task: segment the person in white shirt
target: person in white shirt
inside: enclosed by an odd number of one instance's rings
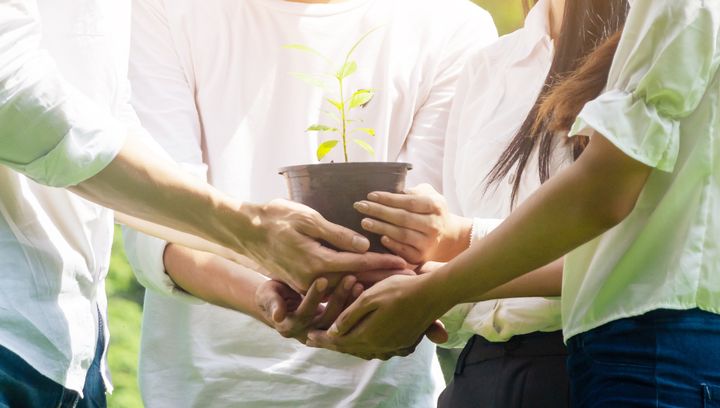
[[[563,333],[569,349],[568,371],[571,381],[571,405],[579,407],[657,406],[668,407],[713,406],[720,396],[720,354],[716,346],[720,341],[720,253],[717,249],[720,232],[720,148],[720,0],[631,0],[626,25],[595,50],[575,73],[557,85],[541,105],[537,116],[547,123],[540,126],[576,137],[580,135],[590,138],[579,159],[545,183],[490,234],[448,264],[431,273],[414,277],[390,277],[367,291],[339,317],[331,334],[311,333],[308,343],[328,344],[337,349],[364,353],[400,350],[413,342],[426,326],[453,305],[475,299],[492,288],[516,278],[509,286],[524,286],[528,294],[546,279],[531,270],[566,254],[562,291]]]
[[[398,267],[405,264],[400,258],[379,257],[375,254],[335,253],[301,232],[308,224],[297,217],[314,220],[316,234],[337,242],[337,247],[351,249],[354,238],[361,253],[370,243],[354,232],[330,224],[308,208],[288,203],[275,203],[265,206],[244,204],[187,175],[151,144],[129,104],[126,74],[129,48],[130,3],[126,1],[14,0],[0,0],[0,197],[0,405],[17,407],[80,406],[104,406],[106,389],[111,389],[103,358],[108,341],[104,279],[108,269],[113,232],[113,212],[100,206],[117,210],[120,219],[147,231],[232,257],[251,254],[267,274],[283,278],[301,288],[321,274],[336,270]],[[308,264],[321,265],[314,271]],[[266,243],[274,242],[272,251]]]
[[[445,146],[443,196],[426,186],[410,190],[407,196],[381,194],[357,205],[358,210],[370,217],[363,224],[366,229],[385,236],[388,246],[414,263],[449,260],[488,233],[510,214],[513,207],[527,199],[545,181],[540,175],[552,176],[572,162],[576,145],[566,143],[553,132],[546,133],[552,144],[551,151],[537,152],[542,138],[527,139],[537,116],[537,108],[558,78],[576,69],[582,60],[610,33],[617,31],[623,24],[627,11],[626,0],[569,1],[559,0],[541,0],[529,11],[524,28],[501,38],[472,57],[461,75],[451,114]],[[569,405],[568,379],[565,368],[567,352],[561,334],[560,300],[556,298],[515,298],[460,305],[442,318],[452,338],[443,347],[460,347],[470,339],[460,357],[453,380],[439,400],[439,407],[521,406],[523,401],[532,401],[535,406],[561,407]],[[556,262],[546,285],[555,287],[558,294],[562,262]],[[414,208],[435,208],[431,216],[413,212]],[[413,218],[414,225],[402,223],[409,217]]]
[[[316,162],[315,149],[333,135],[304,132],[310,123],[316,123],[328,106],[325,98],[338,96],[298,80],[292,72],[318,73],[333,68],[320,58],[283,47],[288,44],[304,44],[338,61],[358,38],[375,29],[353,54],[359,67],[347,86],[374,89],[378,96],[355,117],[378,133],[365,139],[376,149],[375,160],[412,162],[409,183],[428,182],[440,189],[444,137],[455,84],[467,55],[497,38],[490,14],[466,0],[359,0],[312,2],[265,0],[202,3],[188,0],[135,0],[130,76],[134,92],[133,103],[142,121],[171,156],[216,187],[243,200],[266,200],[287,196],[285,182],[277,170],[283,166]],[[434,355],[435,347],[425,340],[410,358],[385,362],[369,362],[331,352],[307,348],[299,342],[283,338],[271,328],[275,323],[255,300],[256,288],[265,286],[263,276],[237,265],[128,230],[125,235],[127,255],[140,281],[150,290],[146,292],[139,379],[143,400],[148,407],[358,406],[433,407],[443,381]],[[354,145],[349,152],[352,160],[373,160],[365,151]],[[246,275],[246,284],[223,284],[223,277]],[[325,161],[342,160],[341,150],[326,156]],[[303,332],[291,334],[302,341]]]

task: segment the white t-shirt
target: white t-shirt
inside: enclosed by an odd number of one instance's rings
[[[314,73],[334,68],[315,56],[282,47],[292,43],[306,44],[340,63],[350,46],[362,35],[379,26],[356,50],[357,73],[348,79],[347,88],[374,88],[378,94],[366,108],[355,111],[355,118],[377,131],[377,137],[363,137],[376,151],[375,161],[411,161],[415,167],[409,174],[408,185],[428,181],[440,189],[444,136],[456,81],[467,55],[497,38],[494,24],[487,13],[467,0],[355,0],[326,4],[308,4],[274,0],[136,0],[131,65],[134,102],[144,124],[175,159],[220,189],[246,201],[259,202],[287,196],[285,182],[277,173],[281,166],[316,162],[315,149],[332,135],[307,134],[305,128],[327,118],[319,111],[332,109],[324,98],[338,98],[333,87],[324,92],[293,77],[292,72]],[[424,341],[412,356],[384,362],[363,360],[333,352],[308,348],[293,340],[284,339],[263,324],[247,316],[211,305],[186,302],[164,273],[162,259],[165,243],[131,232],[126,234],[128,255],[139,278],[150,290],[146,294],[139,382],[147,407],[190,407],[347,406],[432,407],[443,384],[432,345]],[[372,160],[362,148],[350,146],[350,158],[355,161]],[[340,148],[324,160],[342,161]]]

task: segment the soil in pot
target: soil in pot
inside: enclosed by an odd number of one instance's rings
[[[356,231],[367,237],[371,243],[370,251],[385,253],[390,252],[380,243],[380,236],[362,230],[361,221],[364,217],[352,207],[355,202],[367,199],[369,193],[375,191],[383,191],[399,193],[404,191],[407,171],[413,168],[409,163],[361,162],[359,163],[332,163],[291,166],[280,169],[280,173],[286,177],[290,199],[308,206],[316,210],[328,220]]]

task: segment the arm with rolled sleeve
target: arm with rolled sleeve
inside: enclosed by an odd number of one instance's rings
[[[124,144],[126,129],[105,110],[101,108],[63,80],[50,56],[40,48],[41,34],[35,1],[6,0],[0,3],[0,124],[0,163],[21,173],[41,184],[56,187],[65,187],[79,184],[103,170],[116,156]]]
[[[717,45],[720,14],[720,2],[716,0],[661,1],[637,0],[633,5],[610,72],[606,92],[584,107],[570,133],[590,135],[595,131],[607,139],[629,157],[652,168],[667,172],[672,172],[679,153],[679,120],[690,115],[698,106],[720,62],[720,52]]]
[[[442,193],[442,183],[443,155],[451,108],[454,99],[458,81],[468,58],[472,52],[495,41],[498,36],[493,20],[485,10],[477,7],[473,12],[448,39],[430,90],[424,102],[413,118],[413,124],[407,138],[399,160],[402,161],[410,159],[414,166],[413,171],[408,174],[408,185],[428,183]]]
[[[158,144],[189,173],[203,181],[207,181],[207,167],[203,162],[201,146],[201,129],[191,86],[179,60],[161,1],[145,0],[134,2],[132,38],[130,65],[130,77],[133,87],[132,106],[128,103],[126,110],[126,120],[138,124],[138,115],[145,129],[151,133],[143,132],[154,143]],[[166,272],[163,257],[168,242],[143,233],[125,226],[123,232],[127,256],[139,282],[148,289],[194,303],[203,303],[177,286]]]

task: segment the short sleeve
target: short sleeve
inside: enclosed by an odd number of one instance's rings
[[[610,72],[606,92],[584,106],[569,135],[599,133],[630,157],[648,166],[667,172],[673,171],[679,151],[680,121],[693,113],[705,95],[708,86],[718,68],[718,34],[720,27],[720,0],[635,0],[632,5]]]

